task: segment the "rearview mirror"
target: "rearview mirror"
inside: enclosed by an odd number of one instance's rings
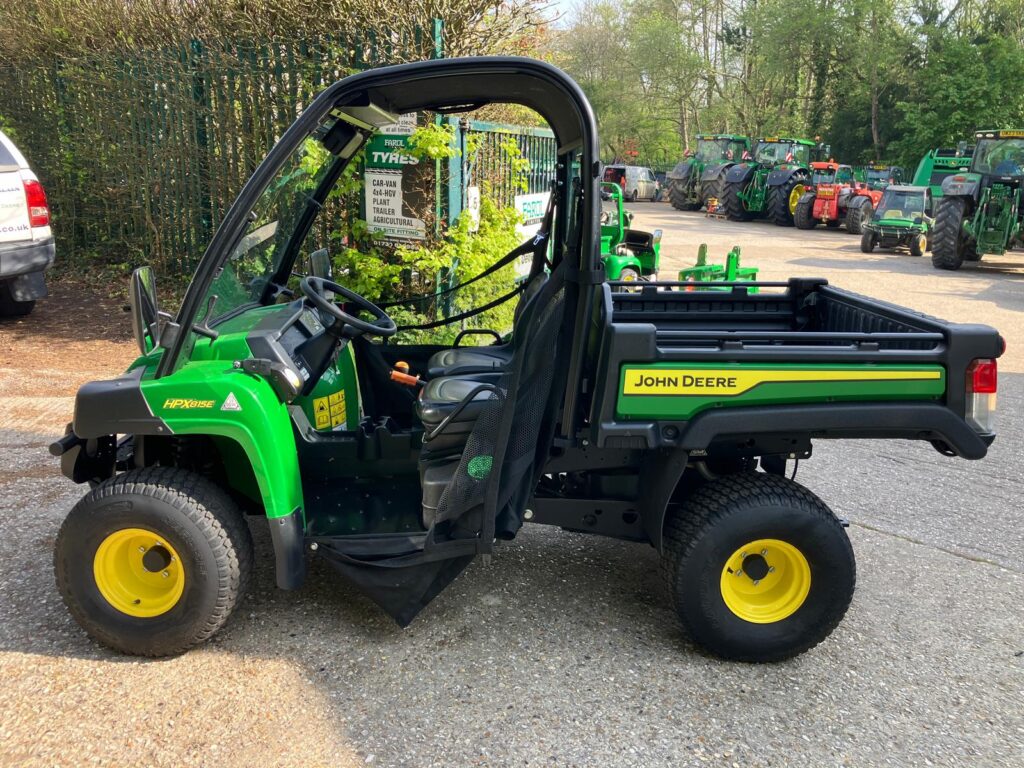
[[[313,252],[309,256],[309,267],[308,272],[312,276],[327,280],[333,280],[333,269],[328,249],[324,248]]]
[[[129,300],[131,309],[133,330],[136,341],[141,353],[146,354],[160,344],[160,315],[153,272],[148,265],[135,270],[131,276],[129,290]]]

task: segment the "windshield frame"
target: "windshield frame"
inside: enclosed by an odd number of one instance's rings
[[[899,196],[904,199],[921,200],[921,211],[916,211],[914,216],[897,217],[902,220],[912,220],[918,217],[927,216],[929,189],[915,190],[897,190],[890,187],[885,190],[872,216],[873,221],[881,221],[887,218],[882,213],[892,209],[885,205],[886,201]],[[904,211],[902,206],[899,210]]]

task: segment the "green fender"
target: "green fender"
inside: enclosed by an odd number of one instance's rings
[[[160,418],[173,435],[206,435],[234,440],[247,457],[258,485],[267,517],[271,519],[285,518],[304,506],[297,454],[288,410],[265,380],[237,369],[225,360],[191,361],[176,373],[158,379],[144,378],[141,384],[142,394],[154,416]]]
[[[603,258],[604,265],[607,279],[612,281],[619,280],[623,269],[629,267],[634,268],[641,276],[643,272],[639,259],[635,256],[630,256],[614,254],[609,254]]]

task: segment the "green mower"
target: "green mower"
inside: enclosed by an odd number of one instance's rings
[[[600,232],[601,242],[601,255],[607,278],[614,281],[632,282],[656,279],[659,266],[662,231],[658,230],[650,233],[631,228],[633,214],[624,208],[622,189],[617,183],[601,182],[601,200],[612,203],[610,208],[602,207]]]
[[[266,155],[215,231],[176,314],[162,313],[150,268],[134,273],[129,297],[139,357],[123,375],[82,385],[67,432],[49,446],[67,477],[90,488],[68,514],[55,540],[56,584],[71,614],[92,638],[123,653],[158,656],[181,653],[215,634],[238,608],[255,569],[271,570],[285,591],[303,586],[310,557],[327,562],[402,626],[407,625],[478,557],[495,555],[527,524],[607,537],[660,553],[667,599],[694,644],[724,658],[758,663],[791,658],[825,640],[848,610],[855,586],[855,557],[843,523],[819,497],[790,478],[796,460],[810,460],[815,439],[923,439],[945,455],[981,459],[991,443],[1000,335],[988,326],[950,324],[803,277],[784,282],[695,284],[607,281],[602,265],[599,140],[593,111],[577,84],[554,66],[522,57],[431,60],[357,73],[330,86],[311,103]],[[494,344],[475,345],[406,343],[388,298],[355,292],[360,267],[335,278],[322,244],[332,241],[329,199],[372,137],[407,114],[466,113],[496,102],[534,109],[552,126],[558,159],[550,204],[536,235],[503,258],[530,256],[529,277],[505,297],[474,297],[480,306],[516,301],[510,339],[493,330]],[[247,519],[269,528],[271,555],[258,562]],[[529,579],[509,587],[523,601],[547,586]],[[418,326],[465,327],[467,311]],[[500,635],[468,606],[456,615]],[[572,538],[553,531],[550,549],[578,547]],[[451,617],[442,610],[420,620],[445,623]]]

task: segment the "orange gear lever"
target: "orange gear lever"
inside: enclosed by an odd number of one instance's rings
[[[403,385],[412,387],[421,386],[423,383],[418,376],[409,374],[409,366],[407,362],[403,361],[398,361],[394,364],[394,368],[390,374],[390,379],[395,382]]]

